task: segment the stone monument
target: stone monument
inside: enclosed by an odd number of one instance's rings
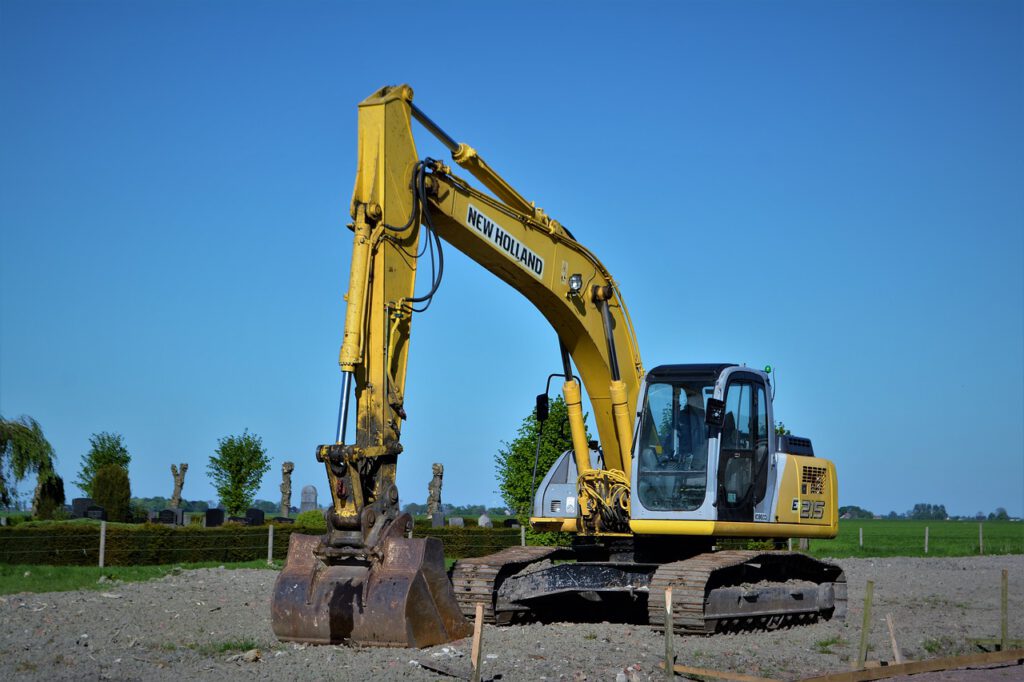
[[[433,477],[428,486],[427,515],[432,519],[432,527],[443,527],[444,523],[444,519],[441,509],[441,493],[443,482],[443,465],[439,463],[434,463],[432,467],[433,473]]]
[[[282,482],[280,486],[281,498],[279,509],[279,513],[281,517],[287,517],[289,512],[292,492],[291,483],[291,475],[294,469],[294,462],[287,461],[282,464]]]
[[[478,526],[484,528],[493,528],[493,523],[485,511],[479,518],[478,521]]]
[[[318,509],[317,496],[317,490],[313,485],[308,485],[302,488],[301,497],[300,512],[310,511]]]
[[[180,464],[180,470],[173,463],[170,468],[174,481],[174,487],[169,507],[173,509],[178,509],[181,505],[181,495],[185,477],[188,467],[187,463]]]

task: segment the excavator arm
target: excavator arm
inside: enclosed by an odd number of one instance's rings
[[[394,485],[396,457],[401,450],[400,429],[405,416],[404,385],[413,313],[429,301],[440,274],[435,274],[426,297],[413,296],[417,266],[428,247],[441,251],[440,239],[453,246],[524,295],[550,323],[575,365],[592,407],[606,469],[618,474],[592,473],[582,414],[580,387],[567,367],[564,391],[570,413],[570,426],[578,469],[600,483],[591,490],[592,506],[582,505],[583,514],[601,507],[614,493],[607,487],[628,487],[632,422],[643,371],[635,336],[622,295],[608,270],[561,225],[519,194],[468,145],[456,143],[412,103],[412,89],[405,85],[381,89],[359,105],[358,170],[351,205],[354,237],[346,319],[340,364],[345,376],[337,444],[320,448],[320,458],[326,462],[333,500],[332,525],[340,529],[355,529],[365,508],[386,497]],[[453,159],[493,194],[478,191],[439,161],[418,159],[412,132],[414,118],[451,150]],[[343,443],[348,377],[354,378],[357,409],[355,443]],[[596,515],[581,527],[596,533],[615,532]],[[377,507],[372,516],[394,513]]]
[[[633,421],[643,370],[632,325],[620,292],[610,273],[568,230],[524,198],[467,145],[456,143],[412,103],[412,89],[405,85],[383,88],[359,104],[358,167],[351,205],[353,244],[344,334],[339,356],[343,385],[335,443],[318,446],[317,459],[325,465],[332,497],[325,536],[291,535],[288,562],[276,581],[272,610],[274,631],[280,639],[323,643],[349,641],[369,645],[427,646],[464,636],[469,631],[446,575],[440,540],[407,537],[413,520],[400,512],[395,478],[406,411],[405,382],[413,316],[425,310],[439,285],[443,269],[442,241],[460,250],[528,299],[556,331],[563,353],[566,401],[578,472],[580,533],[595,535],[629,534],[629,478]],[[412,132],[414,118],[451,150],[453,160],[491,192],[478,191],[441,162],[418,157]],[[603,451],[603,469],[592,468],[584,421],[580,380],[588,393]],[[416,296],[416,274],[425,253],[436,255],[426,293]],[[350,439],[346,426],[353,384],[356,407],[355,434]],[[570,358],[575,362],[580,381],[572,373]]]

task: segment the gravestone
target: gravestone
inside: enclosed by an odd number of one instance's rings
[[[107,521],[107,516],[106,512],[103,507],[95,505],[90,505],[85,511],[85,518],[96,520]]]
[[[464,527],[464,518],[457,516],[456,517],[452,517],[448,519],[449,525],[451,527]]]
[[[317,490],[313,485],[308,485],[302,488],[301,497],[300,512],[312,511],[318,509],[317,494]]]
[[[93,500],[90,498],[76,498],[72,500],[71,513],[72,518],[85,518],[85,513],[88,508],[93,505]]]
[[[206,510],[205,515],[205,527],[220,527],[224,522],[225,517],[224,512],[222,509],[211,508]]]
[[[440,528],[444,526],[444,521],[445,519],[444,514],[440,512],[435,513],[431,514],[432,528]]]
[[[156,520],[157,523],[169,525],[183,525],[183,520],[184,514],[182,510],[178,509],[164,509],[158,513]]]
[[[0,517],[0,526],[7,526],[8,524],[8,520],[6,516],[2,516],[4,517]]]
[[[246,516],[245,516],[247,524],[253,526],[263,525],[265,521],[265,514],[261,509],[251,508],[246,511]]]
[[[226,522],[239,524],[244,525],[248,525],[248,517],[243,517],[231,516],[226,519]]]
[[[294,524],[294,519],[279,516],[274,518],[270,521],[275,524]]]
[[[492,528],[493,524],[489,516],[485,513],[479,517],[478,522],[478,527],[488,528]]]
[[[505,528],[518,528],[520,525],[516,518],[508,518],[503,521],[502,524]]]

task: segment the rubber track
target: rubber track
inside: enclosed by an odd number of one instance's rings
[[[475,604],[482,601],[485,605],[484,618],[486,623],[493,625],[496,621],[494,607],[496,590],[499,585],[498,581],[525,568],[529,564],[541,560],[559,551],[559,547],[511,547],[490,555],[458,560],[452,570],[451,577],[456,599],[463,614],[472,621],[475,616]]]
[[[715,620],[708,621],[705,617],[705,600],[708,581],[715,571],[753,561],[765,553],[751,550],[726,550],[702,554],[687,560],[662,565],[656,571],[650,584],[648,600],[649,624],[664,630],[665,591],[670,585],[673,589],[673,615],[674,631],[683,634],[707,634],[715,631],[717,624]],[[836,615],[845,615],[846,587],[842,572],[836,582]]]

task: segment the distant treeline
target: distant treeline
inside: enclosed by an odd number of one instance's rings
[[[950,516],[943,504],[918,503],[912,509],[902,513],[892,511],[884,515],[876,514],[868,510],[855,505],[843,506],[839,508],[840,519],[866,519],[879,518],[893,520],[1007,520],[1011,518],[1005,508],[997,507],[994,511],[986,514],[982,510],[971,516]]]

